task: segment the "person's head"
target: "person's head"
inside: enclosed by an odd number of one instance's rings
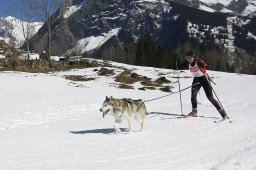
[[[190,51],[186,53],[185,57],[186,61],[189,61],[187,62],[192,63],[194,61],[195,55],[193,52],[193,51],[190,50]]]

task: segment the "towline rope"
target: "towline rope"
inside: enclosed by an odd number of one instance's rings
[[[148,102],[160,99],[166,97],[170,96],[177,93],[184,91],[196,85],[201,84],[198,82],[194,84],[179,91],[175,92],[171,92],[171,94],[166,95],[159,97],[148,100],[144,100],[144,102]]]

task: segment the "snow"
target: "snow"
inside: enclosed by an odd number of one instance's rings
[[[250,39],[251,38],[256,40],[256,36],[250,32],[249,31],[247,35]]]
[[[33,53],[31,53],[30,56],[30,60],[35,60],[40,58],[39,54]]]
[[[211,5],[212,4],[217,4],[217,3],[221,4],[225,6],[227,6],[234,0],[199,0],[199,1],[204,3],[207,4]]]
[[[30,22],[32,23],[24,22],[22,24],[22,21],[12,16],[8,16],[6,17],[1,19],[0,21],[5,25],[2,29],[9,33],[10,35],[14,37],[15,41],[15,45],[17,48],[21,46],[24,42],[25,40],[22,29],[22,25],[24,25],[26,31],[28,25],[29,26],[34,28],[29,31],[31,31],[31,35],[33,35],[42,27],[43,23],[41,22]],[[10,44],[11,39],[8,37],[0,37],[5,40],[6,43]],[[1,22],[0,25],[1,27]]]
[[[143,1],[154,2],[158,2],[158,0],[145,0]]]
[[[251,13],[256,11],[256,1],[254,5],[252,4],[248,4],[248,5],[244,11],[243,11],[242,15],[246,16],[250,14]]]
[[[211,12],[212,13],[216,11],[216,10],[213,9],[204,5],[201,5],[200,3],[199,9],[205,11]]]
[[[117,35],[121,28],[116,28],[111,30],[107,33],[103,33],[102,35],[98,36],[92,36],[79,40],[76,46],[72,49],[67,52],[70,54],[73,52],[74,52],[78,54],[83,54],[84,52],[88,52],[99,48],[112,37]]]
[[[0,54],[0,58],[5,58],[5,56]]]
[[[52,60],[58,61],[61,60],[59,59],[64,57],[55,56],[50,56],[51,61]]]
[[[118,136],[113,134],[113,117],[109,114],[103,119],[99,110],[106,95],[118,98],[128,97],[134,99],[140,98],[144,100],[150,99],[169,94],[156,90],[145,90],[147,91],[120,89],[116,88],[112,77],[98,77],[93,67],[68,71],[45,74],[14,72],[0,72],[0,86],[2,99],[0,103],[0,151],[1,155],[0,159],[1,169],[8,169],[17,170],[21,169],[32,170],[37,169],[58,170],[82,169],[99,170],[129,170],[133,169],[140,170],[153,170],[158,169],[167,170],[171,169],[180,170],[188,169],[193,170],[232,170],[239,169],[254,170],[256,166],[256,119],[255,115],[256,95],[255,87],[256,76],[210,71],[208,73],[217,85],[213,87],[216,92],[233,123],[224,122],[217,124],[212,123],[220,116],[213,106],[208,102],[203,91],[199,93],[198,99],[199,103],[199,114],[209,118],[176,119],[176,114],[180,114],[179,94],[145,103],[149,112],[145,123],[144,132],[136,132],[139,128],[138,123],[134,122],[134,132],[130,134],[124,132]],[[136,73],[155,78],[165,74],[167,79],[172,80],[173,91],[178,91],[178,86],[175,71],[171,70],[146,67],[139,67],[121,64],[112,63],[120,68],[116,71],[121,71],[121,67],[132,69]],[[79,75],[97,77],[94,81],[82,82],[72,82],[64,79],[64,75]],[[186,90],[182,94],[183,108],[185,114],[191,110],[190,97],[190,90]],[[180,73],[181,88],[190,86],[192,81],[189,72],[186,70]],[[120,128],[127,128],[127,123],[123,122]]]
[[[40,55],[36,53],[30,53],[30,60],[35,60],[40,59]],[[62,58],[64,57],[55,56],[50,56],[51,61],[52,60],[59,61],[61,57]],[[26,57],[27,55],[27,53],[24,53],[23,56]]]
[[[232,13],[234,12],[228,9],[224,8],[221,10],[220,11],[220,12],[225,13]]]
[[[234,42],[235,38],[232,31],[233,29],[233,25],[232,24],[228,24],[227,26],[228,32],[228,39],[226,40],[227,42],[227,44],[223,44],[229,49],[230,52],[234,52],[235,50]]]
[[[63,15],[64,18],[68,18],[69,17],[77,11],[81,9],[81,8],[86,2],[86,0],[84,0],[84,1],[77,5],[75,5],[68,7],[68,8],[64,14]]]
[[[10,42],[10,38],[6,38],[0,37],[0,40],[4,40],[3,41],[8,44]]]
[[[237,1],[239,0],[199,0],[199,9],[213,13],[213,12],[217,11],[215,10],[210,7],[216,7],[218,5],[222,5],[225,7],[218,12],[227,13],[236,13],[236,11],[234,11],[230,10],[231,5],[230,7],[232,1],[238,2]],[[256,1],[254,0],[246,0],[246,3],[247,5],[243,12],[240,14],[243,16],[249,16],[255,12],[256,8]],[[190,1],[192,0],[188,0]],[[225,8],[226,7],[228,8]]]

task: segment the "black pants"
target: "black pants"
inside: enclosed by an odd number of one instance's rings
[[[200,77],[194,77],[192,85],[196,84],[198,82],[201,84],[198,84],[192,87],[191,96],[192,109],[197,109],[197,95],[201,87],[203,87],[203,88],[208,99],[215,107],[218,111],[219,110],[221,109],[220,105],[217,100],[214,99],[212,91],[212,88],[208,80],[204,76]]]

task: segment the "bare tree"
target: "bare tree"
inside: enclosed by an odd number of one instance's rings
[[[10,24],[7,20],[6,22],[5,25],[8,29],[9,28],[8,34],[9,40],[9,45],[12,47],[16,47],[17,44],[16,43],[12,35],[13,35],[14,29],[14,28],[11,23]]]
[[[30,59],[30,55],[29,40],[34,34],[35,32],[36,26],[33,22],[37,19],[38,14],[36,8],[36,2],[33,0],[21,0],[16,3],[18,3],[17,6],[18,10],[17,10],[20,20],[20,27],[22,31],[23,36],[24,36],[27,52],[27,57],[28,61]]]
[[[62,0],[37,0],[38,2],[38,7],[40,15],[42,20],[46,22],[47,26],[47,55],[48,59],[49,59],[52,52],[52,27],[55,22],[56,22],[57,18],[58,17],[51,17],[54,12],[60,7],[60,4],[64,1]]]

